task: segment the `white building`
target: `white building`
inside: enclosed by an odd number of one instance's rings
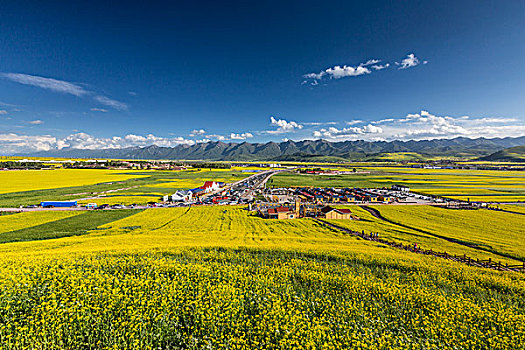
[[[392,190],[404,192],[409,192],[410,190],[411,189],[407,186],[401,185],[394,184],[396,185],[392,185]]]
[[[162,198],[165,202],[169,201],[178,202],[184,202],[191,201],[193,193],[191,191],[187,190],[178,190],[177,192],[171,195],[166,195]]]

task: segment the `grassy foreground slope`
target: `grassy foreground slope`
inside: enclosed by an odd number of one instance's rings
[[[525,277],[521,274],[479,269],[427,256],[420,256],[356,238],[318,225],[311,220],[289,221],[270,221],[250,216],[240,208],[202,207],[149,210],[100,226],[90,234],[49,240],[0,244],[0,348],[133,349],[176,349],[180,348],[245,349],[263,348],[292,349],[518,349],[525,340]]]

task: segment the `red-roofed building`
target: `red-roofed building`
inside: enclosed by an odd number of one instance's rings
[[[285,207],[278,207],[274,208],[271,208],[267,210],[268,216],[269,218],[276,219],[292,219],[296,218],[295,215],[296,213],[289,208]]]
[[[203,186],[199,187],[202,189],[207,193],[210,192],[217,190],[220,188],[220,184],[218,182],[210,181],[206,181]]]
[[[321,211],[325,216],[326,219],[354,219],[354,217],[350,209],[342,208],[335,208],[328,206],[325,207],[321,209]]]

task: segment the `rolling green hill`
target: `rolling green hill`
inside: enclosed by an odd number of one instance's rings
[[[490,161],[516,162],[520,162],[525,163],[525,146],[519,146],[515,147],[507,148],[506,149],[499,151],[487,156],[479,158],[479,160]]]

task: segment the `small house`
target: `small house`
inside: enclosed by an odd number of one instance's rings
[[[193,192],[189,190],[178,190],[177,192],[171,195],[171,200],[174,202],[186,202],[191,200],[193,196]]]
[[[354,219],[354,218],[350,209],[335,208],[328,206],[325,207],[321,209],[321,211],[324,215],[326,219]]]
[[[296,217],[296,213],[289,208],[280,206],[282,207],[272,208],[268,209],[267,214],[268,212],[268,217],[271,219],[295,219]]]

